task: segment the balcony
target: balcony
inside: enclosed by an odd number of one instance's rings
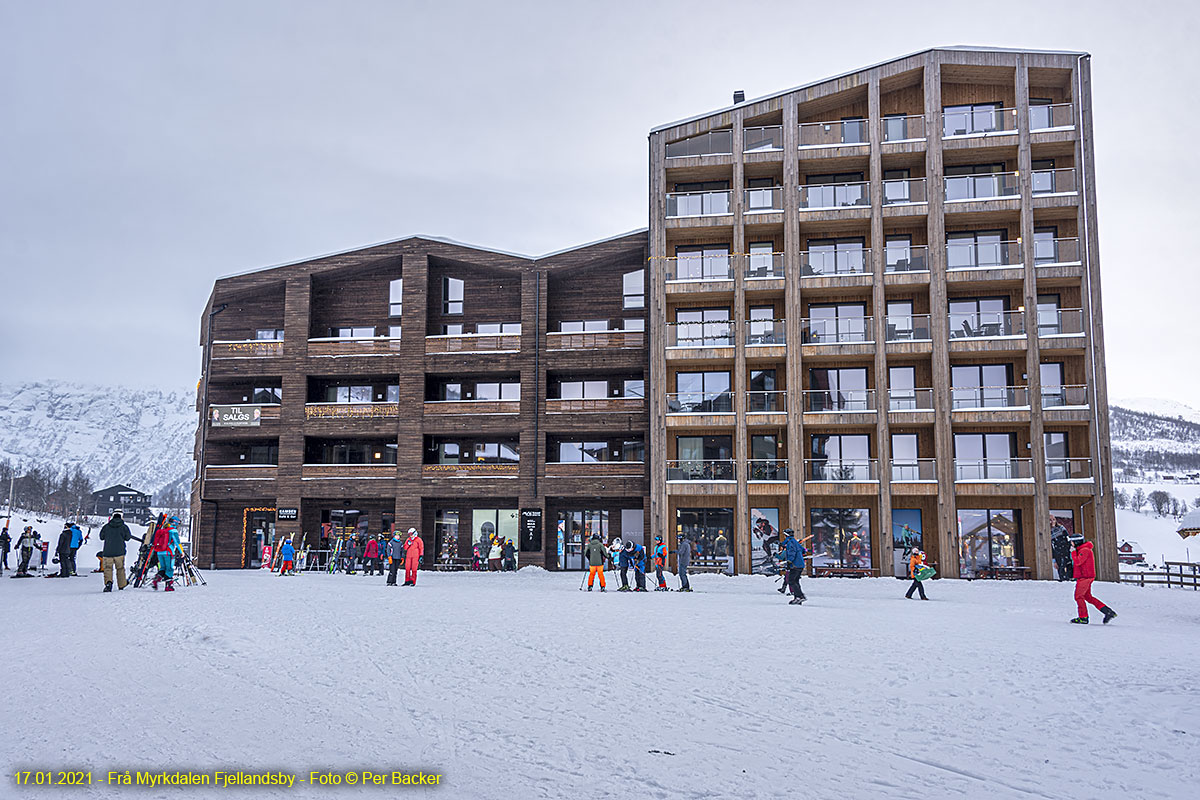
[[[803,210],[833,210],[849,208],[870,208],[869,182],[853,182],[851,183],[803,185],[799,187],[799,207]]]
[[[1040,239],[1035,238],[1033,245],[1034,251],[1034,261],[1037,268],[1045,268],[1066,265],[1076,265],[1081,263],[1079,238],[1071,238]]]
[[[885,248],[885,273],[925,272],[929,271],[927,255],[929,249],[924,245],[888,244]]]
[[[1076,180],[1076,171],[1072,168],[1061,168],[1063,169],[1036,170],[1031,173],[1032,196],[1068,195],[1077,193]]]
[[[246,358],[278,357],[283,355],[283,340],[213,340],[211,348],[211,359],[216,360]]]
[[[872,320],[870,316],[831,319],[826,317],[816,318],[805,318],[801,320],[802,343],[816,345],[839,344],[861,344],[874,342]]]
[[[866,248],[803,251],[799,254],[802,277],[825,277],[866,274],[870,273],[870,250]]]
[[[890,343],[899,342],[915,342],[932,341],[931,330],[931,314],[920,314],[902,315],[888,314],[886,322],[886,341]]]
[[[1084,385],[1043,385],[1041,392],[1042,409],[1063,408],[1087,408],[1090,402],[1088,387]]]
[[[519,333],[509,333],[501,334],[489,333],[483,334],[479,333],[467,334],[432,335],[426,336],[426,355],[486,353],[516,353],[520,351],[520,341],[521,337]]]
[[[473,400],[426,400],[423,405],[424,415],[431,416],[469,415],[476,416],[515,415],[520,413],[520,400],[513,400],[475,399]]]
[[[1008,173],[991,173],[974,175],[944,176],[945,192],[945,199],[947,203],[984,200],[1015,198],[1020,195],[1018,173],[1010,172]]]
[[[949,340],[1019,337],[1025,336],[1025,320],[1023,310],[997,312],[981,312],[973,314],[950,314]]]
[[[951,387],[951,406],[954,411],[1029,408],[1029,398],[1027,386],[985,386],[983,387]]]
[[[422,466],[422,478],[503,478],[514,479],[518,477],[519,469],[519,463],[454,463],[452,464],[426,464]]]
[[[922,412],[934,410],[933,388],[915,388],[913,389],[888,389],[889,411],[894,412]]]
[[[546,462],[545,467],[545,476],[551,478],[593,478],[610,477],[643,478],[645,474],[645,463],[640,461],[608,461],[606,462]]]
[[[1084,333],[1082,309],[1054,309],[1052,310],[1039,310],[1037,314],[1037,332],[1039,337],[1072,336],[1078,336]]]
[[[1045,463],[1046,473],[1046,480],[1050,482],[1075,482],[1090,483],[1094,482],[1091,459],[1085,458],[1047,458]]]
[[[275,480],[278,465],[238,464],[236,465],[209,465],[205,467],[205,477],[207,481],[234,480],[240,481],[261,480]]]
[[[781,152],[783,148],[783,126],[762,126],[760,127],[745,127],[743,133],[743,153],[771,152]]]
[[[667,414],[734,414],[732,392],[683,392],[666,394],[667,408]]]
[[[645,410],[645,398],[633,396],[622,396],[618,397],[598,398],[546,399],[546,414],[571,413],[640,413]]]
[[[841,121],[808,122],[799,124],[799,149],[811,149],[863,145],[869,143],[868,132],[868,121],[864,119],[850,119]]]
[[[887,143],[922,141],[926,139],[925,120],[924,115],[886,115],[882,121],[882,127],[883,141]]]
[[[684,192],[668,193],[666,199],[666,215],[667,219],[676,218],[719,216],[726,216],[732,214],[731,190],[718,190],[716,191]]]
[[[764,187],[762,188],[750,188],[744,190],[744,214],[755,214],[777,212],[783,212],[783,187]]]
[[[746,265],[745,276],[746,280],[767,279],[782,279],[785,275],[785,253],[751,253],[746,256]]]
[[[786,320],[751,320],[746,323],[746,338],[745,342],[747,347],[782,346],[786,345]]]
[[[667,159],[721,155],[732,155],[732,130],[719,130],[702,134],[666,144],[665,155]]]
[[[711,482],[726,483],[736,481],[736,461],[729,459],[722,460],[666,460],[668,482]]]
[[[608,330],[606,331],[560,332],[550,332],[546,334],[546,350],[551,351],[624,349],[639,349],[645,346],[646,339],[644,331]]]
[[[1029,127],[1031,131],[1061,130],[1074,128],[1074,113],[1072,104],[1067,103],[1063,104],[1043,105],[1030,105],[1029,110]]]
[[[665,280],[669,282],[687,282],[724,281],[733,279],[733,273],[731,257],[727,252],[713,255],[681,255],[665,259]]]
[[[875,389],[858,389],[837,391],[827,390],[810,390],[804,391],[804,413],[857,413],[874,412],[876,408]]]
[[[786,391],[747,391],[746,396],[746,413],[751,414],[786,414]]]
[[[878,482],[878,459],[805,459],[805,482]]]
[[[788,459],[749,459],[747,463],[747,480],[751,482],[774,483],[786,483],[788,479]]]
[[[339,420],[360,419],[396,419],[399,414],[399,404],[394,402],[339,403],[334,402],[305,403],[305,416],[307,420],[320,419],[335,419]]]
[[[1023,264],[1021,241],[982,242],[968,242],[948,241],[946,245],[948,271],[1006,268],[1020,268]]]
[[[955,482],[1028,481],[1032,481],[1032,460],[1028,458],[994,459],[959,459],[954,460]]]
[[[925,178],[906,178],[904,179],[891,179],[883,181],[883,195],[882,202],[884,206],[893,206],[909,204],[924,204],[928,200],[926,191],[927,183]]]
[[[302,469],[302,480],[374,480],[395,479],[397,475],[397,465],[393,464],[303,464]]]
[[[891,483],[936,483],[938,479],[936,467],[936,459],[931,458],[917,459],[891,459]]]
[[[358,338],[326,337],[308,339],[308,356],[313,357],[331,358],[348,357],[362,357],[398,355],[402,343],[400,337],[364,337]]]
[[[734,343],[733,322],[726,320],[707,322],[679,322],[666,324],[666,348],[699,348],[732,347]]]
[[[950,139],[962,137],[1015,134],[1017,127],[1017,116],[1015,108],[977,108],[975,109],[952,110],[943,112],[943,139]]]

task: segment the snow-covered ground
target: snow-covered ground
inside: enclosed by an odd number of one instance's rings
[[[1117,540],[1131,540],[1139,545],[1145,553],[1148,564],[1160,566],[1165,561],[1200,563],[1200,537],[1181,538],[1177,532],[1181,520],[1171,517],[1157,517],[1145,511],[1141,513],[1126,509],[1116,509]]]
[[[4,770],[62,767],[91,769],[102,785],[109,769],[280,769],[306,778],[310,770],[430,770],[444,774],[442,787],[408,791],[452,798],[602,797],[1192,798],[1200,781],[1200,692],[1194,676],[1200,657],[1200,592],[1103,584],[1096,593],[1121,613],[1113,625],[1076,626],[1069,584],[932,581],[928,603],[903,599],[905,584],[895,579],[806,581],[809,603],[788,607],[769,577],[696,576],[692,595],[579,592],[580,576],[526,569],[518,573],[421,574],[418,588],[386,588],[381,577],[307,574],[292,578],[243,571],[206,574],[210,584],[163,595],[146,589],[102,594],[99,576],[66,580],[0,580],[4,632],[0,672],[28,701],[0,703],[0,764]],[[92,785],[70,797],[226,797],[228,789],[133,789]],[[240,789],[249,798],[332,797],[330,790],[299,783],[292,789]],[[3,797],[65,796],[66,790],[17,789],[6,779]]]

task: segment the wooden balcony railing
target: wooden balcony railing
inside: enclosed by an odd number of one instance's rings
[[[303,464],[302,469],[302,479],[306,480],[325,479],[393,479],[397,476],[397,466],[393,464]]]
[[[546,413],[592,413],[599,412],[622,413],[639,413],[645,410],[645,399],[638,397],[614,397],[610,398],[584,399],[546,399]]]
[[[400,352],[401,339],[396,337],[372,337],[368,338],[314,338],[308,340],[308,356],[313,357],[336,357],[396,355]]]
[[[463,334],[461,335],[435,335],[426,337],[426,354],[460,353],[520,352],[520,334]]]
[[[606,349],[633,349],[645,347],[645,334],[641,331],[608,331],[582,332],[551,332],[546,335],[546,346],[548,351]]]
[[[566,462],[550,462],[545,465],[545,476],[550,477],[572,477],[587,478],[610,477],[632,477],[639,478],[645,476],[645,466],[643,462],[594,462],[590,463]]]
[[[240,340],[236,341],[212,341],[211,358],[215,360],[222,359],[276,357],[283,355],[283,340]]]
[[[392,419],[398,417],[399,408],[398,403],[310,403],[305,405],[305,419]]]
[[[462,400],[460,401],[424,401],[424,414],[429,415],[467,415],[496,414],[520,414],[520,401],[514,400]]]
[[[272,480],[276,478],[277,465],[210,465],[205,468],[205,477],[207,481],[222,480]]]
[[[429,478],[439,477],[476,478],[501,477],[517,477],[519,468],[519,464],[427,464],[423,466],[423,476]]]

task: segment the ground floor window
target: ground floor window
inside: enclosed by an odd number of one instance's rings
[[[872,566],[870,512],[867,508],[810,508],[810,531],[813,537],[809,547],[812,552],[811,560],[813,565],[845,568],[866,569]]]
[[[458,557],[459,510],[440,509],[435,512],[434,525],[435,544],[438,548],[438,561],[443,562],[450,562]]]
[[[780,510],[776,508],[751,508],[750,513],[751,547],[751,570],[753,574],[777,575],[779,571],[777,560],[780,549]]]
[[[1053,569],[1055,579],[1060,579],[1060,566],[1065,571],[1070,563],[1070,552],[1069,537],[1076,532],[1075,512],[1071,509],[1059,510],[1052,510],[1050,511],[1051,523],[1051,546]],[[1070,573],[1066,577],[1071,577]]]
[[[515,546],[518,536],[518,509],[473,509],[472,514],[472,536],[473,548],[477,548],[482,559],[500,558],[500,548],[506,540],[511,540]]]
[[[270,548],[274,545],[276,510],[272,508],[245,509],[243,522],[244,526],[245,553],[243,561],[244,565],[253,568],[260,568],[265,558],[270,558]]]
[[[559,568],[566,570],[580,570],[585,568],[584,557],[584,550],[588,541],[593,534],[597,534],[606,545],[608,541],[609,512],[605,510],[559,510],[558,515],[557,528]]]
[[[892,527],[894,567],[894,574],[898,576],[910,577],[909,568],[910,558],[914,550],[923,549],[922,516],[920,509],[903,509],[895,508],[892,512]]]
[[[960,555],[960,576],[964,578],[981,577],[997,567],[1021,567],[1023,559],[1019,509],[959,509],[958,520]]]
[[[732,575],[733,567],[732,540],[734,529],[734,510],[730,508],[678,508],[676,512],[676,534],[687,534],[694,548],[692,562],[696,566],[717,566]]]

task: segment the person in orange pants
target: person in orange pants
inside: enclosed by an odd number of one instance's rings
[[[1082,535],[1076,533],[1071,542],[1073,548],[1072,553],[1073,573],[1076,583],[1074,595],[1077,604],[1078,616],[1070,621],[1076,624],[1089,624],[1087,603],[1096,607],[1103,615],[1102,623],[1107,624],[1117,616],[1116,612],[1097,600],[1091,593],[1091,587],[1095,577],[1094,553],[1092,543],[1084,541]]]
[[[588,591],[592,591],[594,579],[599,575],[600,587],[600,592],[606,592],[606,585],[604,571],[605,560],[608,553],[607,549],[601,541],[599,535],[594,532],[585,551],[589,566],[589,571],[587,583]]]
[[[404,543],[405,557],[405,577],[404,586],[415,586],[417,577],[417,571],[422,562],[424,546],[423,541],[415,528],[409,528],[408,537]]]

